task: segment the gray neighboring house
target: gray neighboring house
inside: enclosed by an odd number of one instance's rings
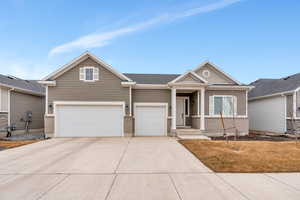
[[[50,136],[61,137],[87,137],[110,136],[161,136],[172,135],[181,131],[195,131],[199,134],[222,134],[220,114],[222,110],[227,129],[235,123],[241,135],[248,134],[247,94],[251,86],[242,84],[211,63],[205,62],[195,68],[183,74],[141,74],[119,73],[109,65],[89,52],[86,52],[43,79],[40,83],[45,85],[46,89],[45,126],[45,133]],[[236,120],[232,120],[233,114]]]
[[[33,131],[43,131],[44,124],[45,94],[45,88],[35,80],[26,80],[20,79],[16,77],[10,76],[0,75],[0,127],[1,135],[5,135],[5,131],[7,126],[15,124],[16,128],[15,133],[20,133],[24,132],[25,128],[25,124],[24,120],[26,116],[27,111],[32,111],[32,123],[30,123],[29,128]]]
[[[296,127],[300,125],[300,73],[278,79],[259,79],[250,84],[256,87],[249,92],[249,110],[250,130],[259,131],[265,131],[277,133],[283,133],[290,132],[292,128],[291,120],[294,119],[296,122]]]

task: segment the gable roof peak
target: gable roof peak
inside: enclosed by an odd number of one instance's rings
[[[208,64],[216,70],[220,72],[224,75],[229,79],[236,83],[236,84],[241,85],[243,84],[241,83],[235,79],[231,76],[221,69],[216,65],[210,61],[208,60],[206,60],[199,65],[193,70],[195,72],[202,68],[207,64]]]
[[[105,62],[101,59],[94,55],[89,51],[85,51],[84,53],[72,60],[68,63],[64,65],[60,68],[42,79],[44,81],[46,81],[50,79],[55,79],[64,73],[68,71],[74,67],[80,62],[86,58],[87,56],[92,59],[99,64],[117,76],[122,80],[128,81],[132,81],[131,79],[127,77],[123,74],[117,71],[110,65]]]

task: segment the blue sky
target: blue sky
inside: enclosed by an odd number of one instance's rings
[[[211,61],[225,71],[242,82],[249,83],[259,78],[276,78],[300,72],[299,60],[300,56],[300,0],[167,0],[131,0],[125,1],[115,0],[105,1],[93,0],[87,1],[55,0],[47,1],[25,0],[7,0],[1,2],[0,13],[0,73],[13,75],[29,79],[40,79],[88,49],[121,72],[148,73],[182,73],[196,66],[206,60]]]

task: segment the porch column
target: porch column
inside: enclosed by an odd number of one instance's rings
[[[200,128],[201,130],[205,130],[205,88],[201,88],[201,115],[200,124]]]
[[[172,130],[176,130],[176,90],[177,89],[173,88],[171,90],[171,112],[172,116],[171,127]]]
[[[201,115],[200,114],[200,92],[198,89],[197,94],[197,116]]]

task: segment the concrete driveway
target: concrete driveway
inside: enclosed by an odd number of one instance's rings
[[[144,200],[168,200],[231,199],[300,199],[300,174],[214,174],[174,139],[166,137],[140,138],[87,138],[53,139],[13,149],[0,152],[0,200],[29,199],[68,199],[72,200],[81,199],[91,200],[96,199]]]

